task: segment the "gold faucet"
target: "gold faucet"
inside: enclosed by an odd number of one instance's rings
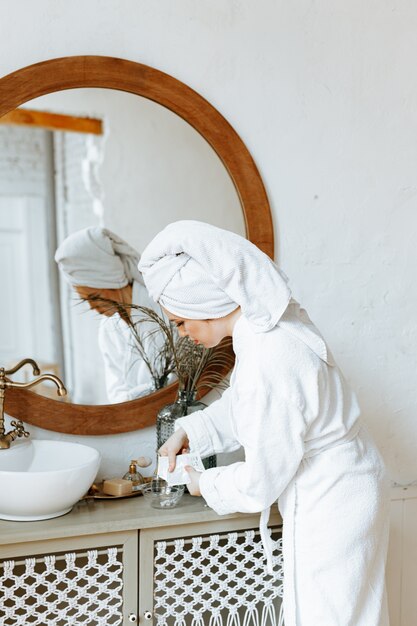
[[[11,388],[30,388],[45,380],[49,380],[55,383],[57,387],[57,392],[59,396],[65,396],[67,392],[65,387],[60,379],[56,376],[52,374],[46,374],[40,375],[40,369],[36,362],[32,359],[24,359],[10,370],[6,370],[0,367],[0,449],[8,449],[13,441],[19,437],[28,437],[30,433],[25,430],[23,422],[20,420],[11,421],[11,425],[14,429],[5,434],[4,415],[4,402],[6,389]],[[30,364],[33,370],[33,374],[38,377],[26,383],[21,383],[12,381],[7,377],[21,369],[26,364]]]

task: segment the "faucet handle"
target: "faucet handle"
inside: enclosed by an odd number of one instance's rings
[[[26,432],[23,422],[20,420],[14,420],[12,421],[11,422],[11,426],[14,427],[14,433],[15,431],[17,437],[22,437],[22,436],[26,438],[31,434],[27,431]]]
[[[37,363],[34,359],[30,358],[26,358],[22,360],[17,364],[17,365],[12,368],[8,370],[5,370],[4,373],[7,377],[15,373],[21,369],[24,365],[28,364],[32,366],[34,376],[35,375],[40,375],[41,372],[39,367]]]

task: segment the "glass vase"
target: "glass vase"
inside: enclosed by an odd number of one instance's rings
[[[161,408],[157,415],[156,429],[157,433],[157,448],[158,450],[174,432],[175,428],[175,421],[179,418],[197,411],[204,409],[207,405],[196,399],[197,393],[198,392],[179,390],[176,401]],[[206,469],[216,466],[216,456],[214,455],[203,459],[203,464]]]

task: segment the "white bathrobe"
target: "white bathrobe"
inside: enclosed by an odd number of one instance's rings
[[[187,432],[191,447],[203,456],[244,447],[245,461],[204,471],[200,479],[200,490],[208,505],[221,515],[236,512],[260,512],[277,500],[284,521],[283,540],[284,562],[284,608],[285,626],[389,626],[385,599],[384,572],[388,538],[388,484],[384,465],[376,448],[360,419],[357,402],[317,330],[296,302],[291,301],[279,324],[267,332],[257,334],[243,314],[237,322],[232,336],[236,360],[230,387],[219,400],[204,410],[176,421]]]
[[[130,329],[117,313],[110,317],[103,317],[99,327],[98,341],[104,362],[106,390],[109,402],[114,403],[132,400],[150,393],[154,390],[154,381],[148,368],[138,352]],[[144,347],[152,361],[164,342],[164,337],[162,333],[157,333],[147,337],[148,332],[155,330],[153,322],[141,322],[140,331],[144,336]],[[134,280],[132,292],[132,304],[154,309],[160,314],[160,308],[149,296],[145,286]],[[132,315],[141,314],[132,310]]]

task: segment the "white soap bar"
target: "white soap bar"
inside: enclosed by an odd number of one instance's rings
[[[167,456],[158,456],[158,476],[167,482],[169,486],[189,484],[190,480],[188,473],[184,468],[186,466],[191,466],[196,470],[201,472],[205,469],[200,457],[198,454],[194,454],[186,453],[188,454],[176,455],[176,465],[173,472],[168,472],[169,460]]]

